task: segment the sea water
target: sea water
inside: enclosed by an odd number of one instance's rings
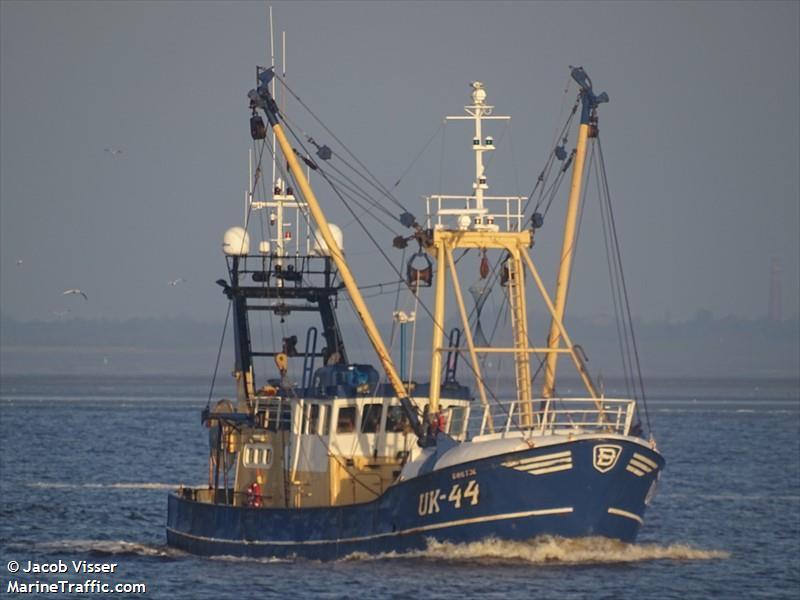
[[[800,598],[800,391],[797,380],[661,380],[650,383],[649,418],[667,465],[636,545],[597,538],[570,540],[545,537],[525,542],[486,541],[462,546],[431,541],[426,551],[376,556],[354,555],[336,562],[194,557],[164,545],[167,491],[179,485],[204,485],[207,475],[207,430],[200,424],[200,412],[208,398],[208,378],[111,378],[77,377],[5,377],[0,383],[0,595],[32,588],[31,598],[45,595],[46,587],[61,581],[74,584],[72,590],[46,596],[99,597],[97,585],[145,584],[147,593],[115,594],[119,597],[188,599],[253,598],[629,598]],[[33,565],[67,565],[66,572],[29,572]],[[72,569],[72,564],[97,565],[100,570],[90,573]]]

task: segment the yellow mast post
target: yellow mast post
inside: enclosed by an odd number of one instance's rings
[[[464,197],[435,196],[440,204],[437,216],[454,217],[456,222],[448,226],[439,221],[433,229],[433,239],[428,245],[431,254],[435,251],[439,262],[434,323],[435,328],[432,345],[433,356],[431,378],[431,410],[435,411],[438,407],[442,344],[445,294],[444,277],[444,259],[450,262],[455,294],[463,324],[476,382],[488,421],[489,431],[494,430],[483,380],[481,376],[476,349],[467,318],[457,274],[451,252],[457,248],[496,249],[502,249],[510,254],[516,267],[509,282],[509,294],[514,334],[514,348],[510,349],[514,354],[517,396],[517,402],[521,409],[523,425],[530,427],[532,419],[530,365],[523,269],[520,260],[520,253],[531,245],[531,233],[521,229],[522,215],[518,204],[517,215],[511,215],[509,202],[515,199],[485,196],[488,186],[482,155],[495,149],[492,136],[483,137],[482,120],[510,120],[507,116],[492,115],[494,107],[486,103],[487,94],[481,81],[472,81],[472,104],[464,106],[467,116],[447,116],[445,120],[469,120],[474,122],[473,148],[475,159],[475,178],[472,185],[475,195]],[[503,214],[491,214],[484,201],[488,200],[505,200],[506,231],[501,232],[494,220]],[[441,209],[442,199],[465,201],[459,208]],[[494,351],[494,348],[484,348],[479,351]]]
[[[561,336],[557,321],[563,321],[567,298],[572,260],[574,253],[575,238],[579,206],[580,202],[589,125],[581,124],[579,128],[576,154],[573,166],[572,182],[568,201],[559,271],[556,284],[555,313],[552,320],[547,344],[550,349],[555,349],[559,347]],[[543,398],[551,398],[554,392],[558,353],[548,351],[546,363],[543,393]]]
[[[439,404],[441,385],[442,356],[444,336],[446,267],[446,260],[447,251],[445,241],[440,241],[437,246],[437,262],[433,323],[429,402],[429,414],[438,414]]]
[[[509,257],[506,263],[508,274],[507,289],[514,344],[516,350],[514,354],[517,395],[517,403],[521,417],[520,422],[522,427],[529,429],[532,425],[532,414],[530,361],[527,349],[529,345],[528,339],[527,315],[525,289],[525,280],[520,256],[525,253],[527,249],[516,246],[509,249]]]
[[[561,336],[559,323],[563,323],[576,238],[577,223],[582,190],[587,141],[596,120],[595,111],[598,104],[609,101],[606,93],[597,95],[593,93],[591,81],[581,67],[572,68],[571,75],[581,88],[582,109],[570,193],[568,201],[559,271],[557,279],[555,306],[548,339],[548,346],[551,350],[547,356],[543,394],[544,398],[551,398],[554,392],[558,353],[553,351],[559,347]]]
[[[452,252],[448,249],[446,256],[452,279],[453,288],[462,322],[464,332],[479,394],[480,400],[484,410],[488,410],[488,403],[483,376],[481,371],[479,359],[475,348],[474,341],[471,329],[469,325],[469,320],[465,306],[455,263],[452,256]],[[487,425],[490,433],[494,433],[494,423],[490,412],[487,412]],[[444,246],[445,242],[440,242]]]
[[[596,400],[598,396],[596,388],[577,353],[573,344],[561,320],[556,318],[555,308],[532,260],[527,253],[523,253],[522,255],[531,273],[543,299],[554,321],[565,341],[567,348],[549,349],[550,352],[563,353],[569,353],[573,359],[577,370],[580,375],[592,398]],[[528,351],[540,351],[536,347]],[[602,406],[598,404],[598,410]]]

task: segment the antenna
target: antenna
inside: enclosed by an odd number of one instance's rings
[[[281,34],[282,40],[282,53],[281,57],[282,63],[282,77],[285,82],[285,80],[287,71],[286,66],[286,32],[282,30]],[[284,86],[281,92],[281,110],[285,112],[286,106],[286,91]]]
[[[283,204],[282,200],[286,192],[288,182],[280,181],[276,178],[278,150],[274,130],[272,132],[272,177],[270,191],[275,209],[275,215],[274,224],[276,232],[275,237],[276,252],[278,257],[283,257],[285,254],[284,239],[284,218]],[[270,57],[270,64],[274,73],[276,64],[275,55],[274,30],[273,21],[272,6],[269,6]],[[272,96],[276,98],[276,77],[271,80],[272,90]],[[282,51],[285,76],[285,42],[282,43]],[[285,38],[285,32],[282,32],[282,38]],[[271,216],[270,222],[272,225],[273,221]]]
[[[290,255],[294,244],[294,256],[303,253],[301,249],[302,239],[301,234],[305,231],[305,254],[310,253],[311,228],[307,223],[303,226],[301,215],[304,211],[305,203],[295,196],[290,181],[281,176],[279,149],[273,128],[272,133],[272,179],[267,198],[260,201],[254,200],[255,190],[249,187],[249,199],[251,209],[269,209],[269,239],[265,241],[265,249],[261,253],[271,253],[276,259],[276,265],[283,265],[283,259]],[[277,74],[276,65],[278,58],[281,64],[281,77],[286,77],[286,31],[281,31],[281,56],[276,58],[272,6],[269,6],[268,22],[269,30],[269,61],[273,74]],[[276,75],[270,80],[272,97],[278,99],[276,81],[279,77]],[[280,97],[281,111],[285,110],[286,90],[282,88]],[[256,157],[251,153],[250,177],[254,176],[252,162]],[[284,280],[278,280],[277,285],[282,286]]]
[[[269,21],[270,43],[270,64],[274,72],[275,64],[274,43],[273,24],[272,7],[270,4],[269,9]],[[276,171],[276,163],[275,152],[273,152],[272,163],[272,177],[271,181],[273,190],[275,189]],[[276,144],[274,132],[272,134],[272,147],[275,148]],[[273,98],[275,95],[275,82],[273,78],[272,85],[272,90]]]

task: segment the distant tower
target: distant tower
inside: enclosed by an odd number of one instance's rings
[[[772,321],[781,321],[781,272],[780,261],[778,257],[772,257],[771,262],[771,278],[770,285],[769,308],[769,319]]]

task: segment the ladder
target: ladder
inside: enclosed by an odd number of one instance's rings
[[[522,428],[530,428],[532,424],[531,385],[530,366],[528,352],[528,337],[525,295],[524,274],[518,251],[507,259],[508,277],[507,286],[513,333],[515,352],[515,366],[517,397],[517,405],[520,411]]]

